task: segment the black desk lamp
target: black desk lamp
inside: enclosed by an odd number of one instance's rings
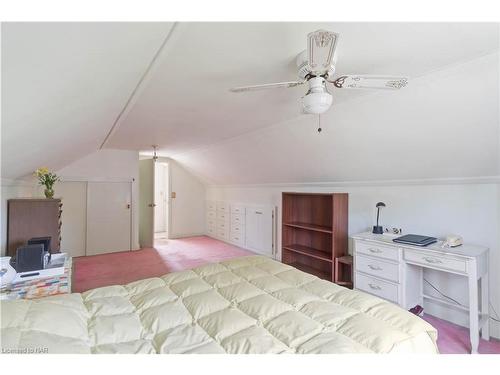
[[[377,219],[376,226],[373,226],[373,228],[372,233],[377,234],[383,234],[383,227],[381,226],[379,226],[379,219],[380,207],[386,207],[385,203],[381,202],[379,202],[376,204],[377,212]]]

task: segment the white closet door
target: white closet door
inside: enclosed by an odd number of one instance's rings
[[[273,256],[273,207],[269,206],[248,206],[246,209],[245,219],[246,223],[246,231],[245,246],[249,249],[261,254],[271,257]]]
[[[127,182],[89,182],[87,190],[87,248],[86,255],[91,255],[121,251],[131,250],[131,183]]]

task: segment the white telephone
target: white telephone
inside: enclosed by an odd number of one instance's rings
[[[461,236],[457,235],[448,235],[442,245],[442,247],[455,247],[459,246],[463,244],[463,239]]]

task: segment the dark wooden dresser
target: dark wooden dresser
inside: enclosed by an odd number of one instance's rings
[[[51,252],[54,253],[60,252],[61,232],[61,218],[62,206],[61,199],[31,198],[23,198],[19,199],[8,199],[7,245],[7,256],[15,256],[18,247],[26,244],[29,238],[51,236]]]

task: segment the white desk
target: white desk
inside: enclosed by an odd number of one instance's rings
[[[477,246],[464,245],[454,248],[441,248],[441,242],[425,247],[421,247],[395,243],[390,236],[373,234],[367,232],[352,236],[353,241],[354,277],[354,288],[370,293],[395,303],[406,309],[411,308],[418,304],[425,306],[424,301],[429,300],[469,312],[469,324],[471,347],[471,353],[477,353],[480,332],[482,338],[489,340],[489,319],[488,248]],[[424,294],[423,288],[423,268],[426,268],[461,275],[468,278],[469,300],[469,307],[464,307],[450,302],[444,299]],[[480,287],[481,296],[477,295]]]

